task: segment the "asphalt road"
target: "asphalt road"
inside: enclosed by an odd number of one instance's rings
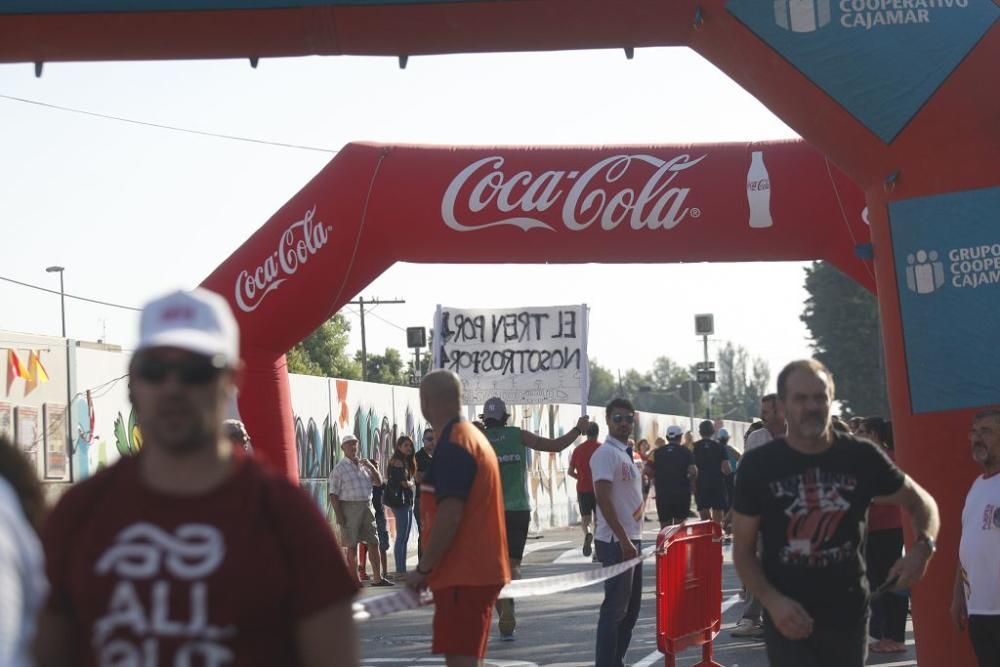
[[[495,620],[486,664],[497,667],[581,667],[593,664],[594,640],[598,612],[603,596],[602,584],[551,595],[522,599],[517,602],[517,629],[515,642],[500,642]],[[374,667],[401,667],[443,664],[443,658],[430,655],[431,607],[394,614],[363,623],[360,629],[363,665]],[[546,531],[543,535],[529,541],[523,567],[523,577],[530,578],[563,575],[599,566],[584,558],[580,551],[582,540],[579,528]],[[723,627],[714,644],[714,660],[727,667],[766,667],[768,663],[762,642],[731,637],[729,631],[740,618],[742,607],[739,597],[740,585],[727,553],[723,575]],[[655,635],[655,576],[652,558],[643,563],[644,587],[642,607],[626,662],[634,667],[645,667],[664,664],[664,656],[657,651]],[[916,666],[912,630],[908,625],[908,653],[889,656],[870,656],[868,664],[886,667]],[[675,663],[680,667],[689,667],[700,662],[701,648],[692,648],[681,654]],[[644,547],[655,543],[655,524],[648,521]],[[366,589],[364,595],[380,594],[393,589]]]

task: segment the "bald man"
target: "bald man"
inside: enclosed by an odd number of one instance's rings
[[[407,584],[417,590],[430,588],[435,602],[432,653],[445,655],[448,667],[470,667],[483,664],[495,604],[500,590],[510,581],[501,480],[497,459],[488,440],[475,426],[461,417],[462,402],[460,378],[450,371],[436,370],[424,377],[420,387],[421,410],[438,437],[430,465],[421,482],[422,555],[415,570],[408,575]]]

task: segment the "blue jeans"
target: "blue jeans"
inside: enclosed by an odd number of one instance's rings
[[[404,506],[391,508],[395,518],[396,530],[396,534],[394,546],[394,555],[396,572],[401,573],[406,573],[407,548],[413,516],[411,506]]]
[[[631,570],[605,581],[605,597],[600,609],[596,637],[596,648],[595,667],[623,667],[625,657],[640,610],[642,590],[642,567],[641,563]],[[617,542],[603,542],[595,539],[596,554],[603,567],[622,563],[621,548]],[[641,540],[632,540],[637,550],[641,551]]]

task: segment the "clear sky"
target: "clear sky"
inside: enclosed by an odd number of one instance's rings
[[[31,65],[0,65],[0,94],[159,124],[335,150],[352,140],[445,144],[593,145],[631,143],[681,144],[794,138],[796,134],[713,66],[686,48],[639,49],[631,62],[622,51],[604,51],[416,57],[401,71],[395,59],[346,57],[263,60],[256,71],[245,61],[48,64],[38,80]],[[64,265],[67,293],[133,306],[177,286],[195,286],[333,157],[332,153],[276,147],[177,132],[81,115],[0,98],[0,276],[58,289],[58,278],[45,272],[47,265]],[[658,355],[667,355],[686,365],[701,358],[701,344],[692,331],[694,313],[714,312],[718,341],[731,340],[770,362],[773,376],[785,361],[810,354],[806,330],[798,319],[805,298],[803,264],[737,264],[524,266],[396,265],[363,292],[365,298],[402,298],[407,304],[380,306],[366,320],[369,351],[405,346],[404,326],[430,325],[436,303],[459,307],[506,307],[586,303],[591,306],[590,355],[611,370],[647,369]],[[59,335],[59,297],[0,281],[0,329]],[[68,336],[133,346],[138,321],[134,312],[68,300]],[[354,324],[353,347],[361,347],[357,317],[347,312]]]

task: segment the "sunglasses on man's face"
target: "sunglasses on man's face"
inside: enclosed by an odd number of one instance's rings
[[[434,441],[434,437],[432,436],[424,436],[423,438],[423,442],[432,442]]]
[[[182,385],[205,385],[217,379],[223,370],[223,366],[210,358],[194,358],[181,361],[170,361],[154,356],[149,356],[141,358],[136,366],[135,371],[138,377],[149,384],[158,384],[164,382],[170,374],[175,374]]]
[[[634,423],[634,415],[630,414],[626,415],[622,414],[615,414],[611,416],[612,423],[619,424],[623,422],[631,424]]]

